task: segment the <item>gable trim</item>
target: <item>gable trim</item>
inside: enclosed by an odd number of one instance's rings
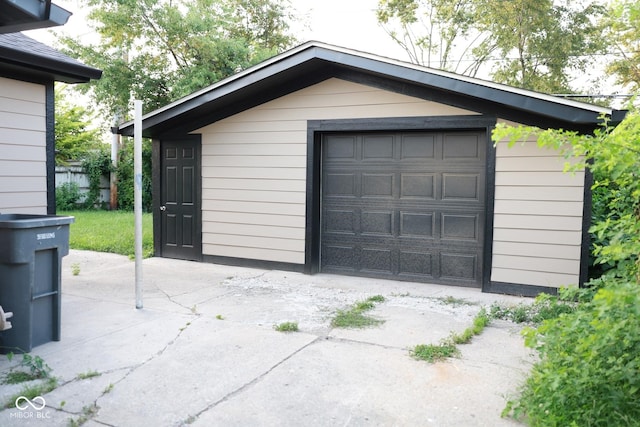
[[[615,110],[455,74],[351,50],[314,42],[310,42],[268,60],[148,114],[143,117],[143,128],[146,136],[154,137],[167,130],[180,128],[180,132],[190,132],[202,126],[331,77],[359,78],[361,82],[371,78],[380,87],[413,96],[420,91],[422,99],[436,99],[440,102],[454,102],[455,106],[485,114],[511,117],[516,121],[543,127],[558,127],[586,132],[592,131],[601,121],[601,115],[618,116]],[[119,125],[118,132],[127,135],[133,133],[133,121]]]

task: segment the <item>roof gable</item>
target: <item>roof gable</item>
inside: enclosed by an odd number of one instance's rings
[[[613,120],[620,119],[623,113],[611,109],[481,80],[361,52],[316,42],[309,42],[254,66],[144,116],[143,121],[144,136],[154,137],[166,133],[187,133],[223,118],[330,78],[334,77],[482,113],[498,116],[521,123],[543,127],[561,128],[589,132],[599,125],[602,115],[612,116]],[[126,135],[133,135],[133,122],[126,122],[119,127],[119,132]]]

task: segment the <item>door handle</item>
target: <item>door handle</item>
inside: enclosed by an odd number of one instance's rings
[[[166,206],[160,206],[160,210],[163,211],[167,210],[166,209]]]

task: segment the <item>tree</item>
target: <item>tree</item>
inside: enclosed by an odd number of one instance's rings
[[[616,0],[611,3],[608,15],[604,21],[605,28],[608,28],[607,40],[609,40],[617,55],[617,59],[613,60],[609,65],[607,70],[616,76],[618,84],[629,85],[631,89],[637,91],[640,87],[640,2],[637,0]]]
[[[55,145],[56,149],[55,160],[57,165],[67,165],[69,161],[76,160],[81,160],[90,152],[100,147],[99,130],[90,128],[91,112],[84,107],[70,104],[66,97],[66,86],[58,84],[55,91]]]
[[[83,89],[89,91],[103,112],[110,116],[118,115],[122,118],[131,108],[132,99],[143,99],[145,111],[154,110],[264,59],[288,47],[295,40],[288,33],[288,10],[284,3],[270,0],[85,0],[85,4],[92,8],[88,16],[100,37],[100,41],[91,45],[71,38],[62,39],[68,50],[87,64],[104,70],[103,77],[89,85],[83,85]]]
[[[486,35],[474,31],[474,21],[476,14],[476,0],[380,0],[376,11],[378,21],[392,38],[397,43],[406,51],[411,61],[421,65],[474,75],[478,70],[479,60],[474,60],[469,64],[461,64],[462,57],[481,41]],[[458,60],[454,60],[454,54],[458,54],[463,51]],[[472,35],[476,40],[468,40]],[[460,66],[467,66],[463,70]]]
[[[546,92],[567,92],[572,90],[568,76],[573,72],[584,71],[596,53],[601,52],[604,47],[602,28],[596,21],[604,14],[604,8],[596,1],[578,1],[567,5],[551,0],[379,0],[378,19],[383,26],[392,23],[400,27],[401,34],[388,30],[389,34],[408,52],[412,62],[475,76],[481,68],[491,63],[495,64],[490,73],[493,80],[519,87]]]
[[[593,62],[594,54],[602,52],[605,46],[601,28],[595,21],[604,14],[604,7],[593,1],[580,1],[560,4],[550,0],[481,0],[477,9],[479,30],[491,34],[474,53],[482,57],[492,54],[494,59],[499,58],[492,70],[492,78],[499,82],[528,89],[549,93],[573,92],[568,78],[571,73],[586,71],[589,64]]]

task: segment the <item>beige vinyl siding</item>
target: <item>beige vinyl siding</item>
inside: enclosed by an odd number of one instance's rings
[[[507,142],[500,142],[496,148],[496,179],[494,215],[493,255],[491,281],[552,287],[576,285],[579,279],[581,247],[584,182],[584,172],[568,173],[563,172],[565,160],[556,150],[539,148],[534,139],[508,147]]]
[[[46,173],[46,125],[45,86],[23,82],[0,77],[0,213],[18,213],[47,214]]]
[[[203,250],[204,255],[224,256],[301,264],[305,262],[307,120],[420,116],[467,115],[476,113],[333,78],[248,110],[193,132],[202,134]]]

